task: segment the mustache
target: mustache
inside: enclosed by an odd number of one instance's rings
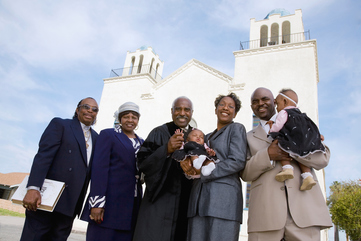
[[[178,119],[183,118],[188,120],[189,118],[187,116],[183,115],[179,115],[175,118]]]

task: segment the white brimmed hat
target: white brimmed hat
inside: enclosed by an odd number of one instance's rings
[[[114,114],[114,118],[118,119],[119,114],[126,111],[132,111],[138,113],[140,117],[139,107],[138,105],[132,102],[124,102],[126,103],[122,104]]]

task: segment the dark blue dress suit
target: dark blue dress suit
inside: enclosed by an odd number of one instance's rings
[[[142,187],[135,177],[138,173],[136,166],[136,160],[135,151],[131,141],[123,132],[116,132],[113,128],[101,130],[98,141],[95,147],[94,158],[91,177],[91,186],[89,199],[96,200],[92,207],[98,207],[98,202],[99,198],[105,197],[105,202],[103,222],[95,225],[106,229],[101,229],[94,227],[102,238],[102,240],[113,240],[107,236],[106,228],[116,230],[127,231],[123,234],[118,232],[117,240],[126,240],[127,234],[131,235],[133,232],[142,194]],[[81,219],[89,222],[88,230],[96,223],[89,218],[91,206],[87,200]],[[96,234],[91,237],[87,236],[87,240],[97,240]],[[135,187],[137,183],[137,198],[135,198]],[[137,137],[138,141],[142,144],[143,140]]]
[[[40,220],[52,215],[56,216],[67,216],[66,220],[70,220],[71,224],[76,214],[80,213],[89,182],[92,159],[91,158],[88,166],[87,159],[86,145],[83,130],[78,119],[75,117],[72,119],[66,119],[56,118],[52,119],[42,136],[39,143],[39,149],[34,159],[29,178],[28,186],[34,186],[41,187],[45,178],[65,182],[65,188],[53,212],[50,214],[44,211],[38,210],[36,212],[26,211],[26,215],[31,217],[25,221],[25,225],[23,231],[22,240],[37,240],[30,237],[35,230],[29,231],[27,224],[31,225],[33,220]],[[98,135],[94,130],[90,129],[93,148],[93,153],[96,140]],[[51,236],[51,240],[62,240],[64,237],[55,238]],[[41,218],[40,215],[46,215]],[[44,226],[48,224],[44,223]]]

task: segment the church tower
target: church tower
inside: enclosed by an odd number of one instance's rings
[[[127,54],[122,74],[122,76],[125,76],[145,73],[149,73],[152,78],[158,83],[161,79],[163,68],[164,62],[160,60],[159,56],[157,55],[151,47],[142,46],[142,47],[138,49],[134,52],[127,52]]]
[[[234,84],[241,83],[245,83],[245,89],[251,93],[258,87],[266,87],[273,91],[275,96],[281,88],[292,88],[299,94],[299,105],[301,110],[307,113],[314,122],[318,124],[318,113],[317,84],[319,80],[318,69],[317,48],[315,39],[310,39],[309,31],[304,31],[302,19],[302,10],[296,10],[295,14],[291,14],[287,11],[283,9],[274,9],[262,20],[257,21],[251,18],[250,31],[250,37],[249,41],[241,42],[239,51],[234,51],[235,61],[235,72],[233,80]],[[245,124],[252,122],[252,110],[248,108],[249,114]],[[243,100],[247,107],[250,102],[249,98]]]
[[[155,52],[152,47],[143,46],[133,52],[128,51],[125,59],[124,68],[116,69],[112,69],[110,78],[104,79],[104,85],[99,107],[100,110],[97,119],[97,124],[95,128],[98,132],[103,129],[111,127],[115,124],[116,120],[113,116],[113,114],[118,107],[125,102],[130,101],[140,104],[145,100],[153,99],[152,92],[154,84],[155,85],[162,80],[162,75],[164,63]],[[150,106],[141,105],[143,114],[145,110],[150,110]],[[151,102],[146,104],[151,104]]]
[[[256,21],[253,17],[250,21],[250,40],[241,42],[239,51],[234,51],[235,61],[235,71],[233,81],[234,85],[244,83],[245,96],[242,100],[243,106],[250,106],[250,95],[257,87],[265,87],[270,89],[275,96],[282,88],[291,88],[299,95],[299,106],[302,112],[306,112],[309,117],[317,124],[318,122],[318,104],[317,85],[319,81],[317,51],[316,39],[310,39],[309,31],[304,31],[302,19],[302,10],[296,10],[294,15],[283,9],[276,9],[267,14],[264,19]],[[253,127],[253,114],[251,108],[244,108],[243,111],[247,112],[242,119],[242,121],[248,129]]]

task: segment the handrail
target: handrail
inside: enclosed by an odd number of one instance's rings
[[[156,69],[152,68],[150,68],[150,65],[142,65],[138,66],[128,67],[125,68],[111,69],[110,76],[110,78],[123,76],[127,76],[141,74],[145,74],[147,73],[153,78],[157,81],[162,80],[162,76],[158,74]]]
[[[248,41],[244,41],[240,42],[240,50],[244,50],[263,47],[274,45],[278,45],[280,43],[284,44],[287,43],[301,42],[310,39],[310,30],[307,31],[298,33],[297,33],[285,35],[274,36],[266,38],[259,39]]]

